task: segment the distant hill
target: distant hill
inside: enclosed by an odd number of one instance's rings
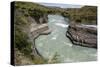
[[[95,6],[85,6],[81,8],[71,8],[67,9],[67,10],[70,15],[71,20],[79,20],[84,23],[86,23],[97,24],[97,7]]]

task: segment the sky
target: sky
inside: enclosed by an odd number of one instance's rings
[[[81,5],[73,5],[67,4],[63,4],[51,3],[41,3],[42,5],[49,6],[54,6],[64,8],[81,8],[83,6]]]

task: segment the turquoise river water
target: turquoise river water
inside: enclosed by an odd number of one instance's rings
[[[97,50],[93,48],[89,48],[80,46],[73,45],[70,40],[66,37],[66,33],[69,22],[68,21],[70,20],[63,18],[65,17],[63,17],[59,15],[48,15],[48,24],[49,28],[52,32],[48,35],[40,35],[36,40],[36,47],[41,55],[45,58],[49,60],[48,62],[50,62],[53,58],[55,55],[56,53],[57,55],[57,60],[61,62],[76,62],[91,61],[96,61],[97,59]]]

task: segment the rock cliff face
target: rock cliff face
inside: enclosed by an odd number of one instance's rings
[[[36,48],[35,44],[35,40],[38,36],[43,35],[47,35],[51,32],[48,27],[47,23],[37,24],[32,23],[30,27],[29,37],[31,41],[32,43],[33,41],[33,50],[32,55],[36,56],[37,58],[39,55],[39,54]],[[40,54],[40,56],[41,56],[41,55]]]
[[[48,18],[47,15],[44,14],[43,16],[39,17],[36,19],[36,16],[35,18],[30,16],[28,19],[30,23],[31,22],[30,26],[28,30],[28,33],[29,39],[32,43],[32,51],[31,55],[32,55],[36,58],[38,58],[36,60],[40,59],[38,60],[42,59],[43,61],[43,58],[38,51],[35,44],[35,39],[41,35],[47,35],[51,32],[48,27],[47,20],[48,22]]]
[[[68,28],[68,30],[66,36],[71,40],[73,44],[82,46],[86,47],[97,48],[97,27],[94,27],[90,25],[84,25],[76,24],[78,25],[74,24],[70,24]]]

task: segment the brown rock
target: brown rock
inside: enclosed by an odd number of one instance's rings
[[[68,28],[67,35],[67,36],[72,42],[74,44],[87,47],[96,48],[97,48],[97,28],[92,26],[87,25],[83,25],[79,24],[78,25],[74,24],[70,24]]]

